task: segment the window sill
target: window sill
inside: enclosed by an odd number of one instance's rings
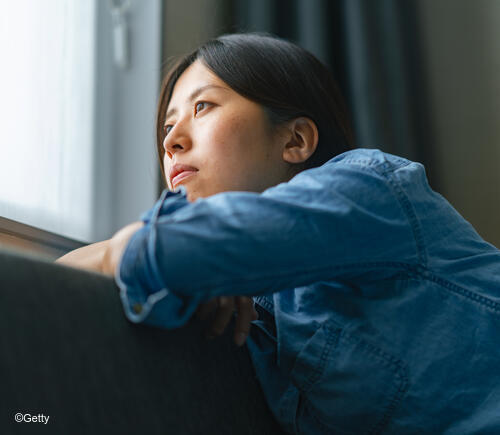
[[[54,260],[72,250],[85,246],[85,243],[81,242],[27,225],[6,218],[0,217],[0,249],[9,249],[24,252],[28,252],[43,257],[47,259]]]

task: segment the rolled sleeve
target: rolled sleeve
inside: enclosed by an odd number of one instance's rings
[[[167,215],[188,204],[185,188],[182,186],[174,192],[164,190],[160,198],[154,206],[139,218],[146,224],[132,236],[123,253],[114,279],[120,289],[120,296],[127,318],[134,323],[143,323],[170,329],[182,326],[189,319],[197,305],[196,303],[186,304],[184,298],[173,293],[167,288],[158,269],[158,261],[155,250],[157,235],[157,223],[159,216]]]

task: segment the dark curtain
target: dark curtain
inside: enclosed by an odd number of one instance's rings
[[[376,148],[425,164],[432,188],[437,189],[436,173],[433,169],[431,120],[426,99],[425,67],[419,44],[417,13],[417,0],[400,1],[396,0],[233,0],[234,25],[231,31],[265,31],[290,40],[309,50],[330,67],[339,83],[350,109],[358,147]]]

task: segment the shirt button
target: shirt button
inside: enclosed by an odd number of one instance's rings
[[[133,311],[137,314],[141,313],[142,311],[142,305],[138,303],[135,303],[132,307]]]

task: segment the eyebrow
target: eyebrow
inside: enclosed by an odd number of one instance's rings
[[[221,86],[212,84],[208,84],[200,87],[194,90],[190,95],[188,99],[191,102],[200,94],[207,89],[212,88],[217,88],[227,90],[229,90],[225,87]],[[166,113],[165,120],[165,124],[168,119],[171,116],[177,113],[177,109],[176,108],[172,108]]]

